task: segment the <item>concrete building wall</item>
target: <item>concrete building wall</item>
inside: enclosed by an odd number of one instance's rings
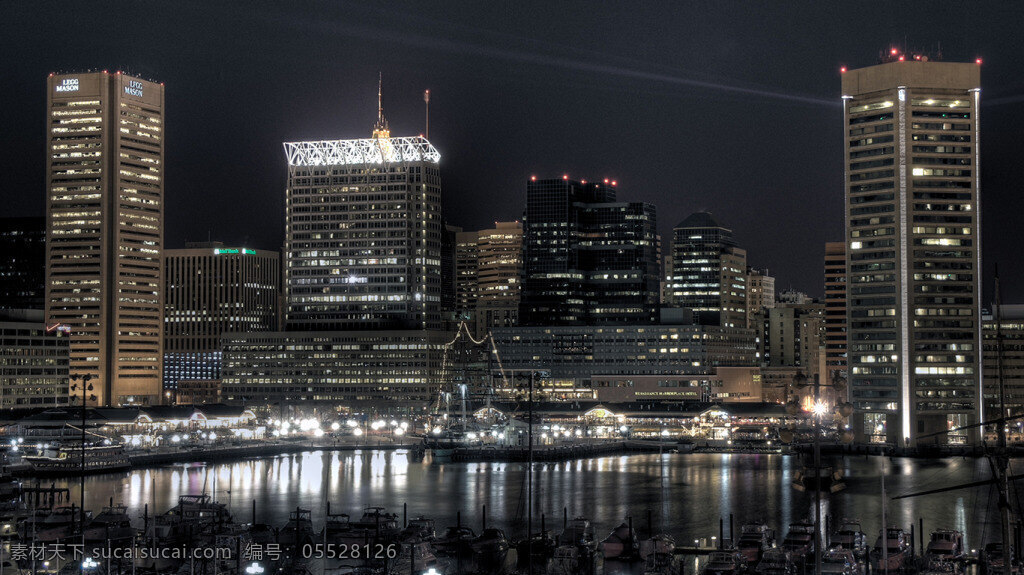
[[[981,396],[981,271],[979,171],[980,68],[976,64],[906,60],[846,72],[842,78],[846,172],[846,239],[847,245],[848,359],[851,397],[856,411],[851,421],[858,439],[914,446],[916,436],[966,425],[983,418]]]

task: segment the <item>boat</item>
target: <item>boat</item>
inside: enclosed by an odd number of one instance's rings
[[[580,551],[578,547],[574,545],[561,545],[555,549],[554,556],[548,564],[546,571],[547,575],[576,575],[581,569],[581,562]]]
[[[87,525],[92,521],[91,512],[87,511],[83,514],[80,508],[73,506],[69,507],[61,506],[48,511],[41,511],[19,524],[18,535],[22,541],[31,541],[36,544],[58,543],[69,539],[78,534],[83,522]]]
[[[344,513],[338,514],[327,513],[325,520],[325,524],[320,536],[327,542],[333,542],[338,537],[351,531],[350,515]]]
[[[710,553],[708,562],[701,572],[704,575],[736,575],[745,572],[747,564],[746,558],[740,553],[734,550],[730,551],[724,550]]]
[[[156,516],[154,523],[153,534],[159,546],[183,542],[190,542],[194,536],[212,524],[224,525],[232,523],[232,516],[225,505],[213,501],[210,495],[205,494],[197,495],[188,494],[179,496],[178,504],[163,514]]]
[[[814,535],[815,531],[814,524],[806,520],[804,520],[790,525],[789,530],[781,546],[789,555],[790,560],[796,562],[803,562],[810,554],[814,553]]]
[[[411,543],[401,544],[399,554],[394,560],[389,562],[388,572],[396,575],[417,574],[430,572],[441,573],[446,570],[447,563],[440,561],[434,553],[429,543],[420,541]]]
[[[863,532],[859,520],[851,519],[843,519],[840,524],[839,529],[830,536],[829,541],[829,548],[834,548],[838,547],[851,550],[859,561],[867,557],[868,549],[867,535]]]
[[[764,552],[771,548],[774,543],[774,531],[765,524],[761,523],[749,524],[742,526],[740,536],[737,542],[737,548],[744,556],[749,564],[753,565],[759,562]]]
[[[553,557],[558,545],[557,538],[552,535],[550,531],[547,530],[534,534],[532,538],[520,540],[516,545],[517,555],[517,560],[520,568],[527,568],[528,562],[531,557],[534,565],[546,565],[549,560]]]
[[[682,571],[681,563],[675,556],[676,540],[669,535],[665,534],[660,534],[643,541],[640,546],[640,556],[644,563],[643,575],[680,575]]]
[[[1017,562],[1012,563],[1008,571],[1005,567],[1005,557],[1002,542],[993,542],[985,545],[979,557],[980,571],[982,575],[1005,575],[1018,574],[1021,570],[1020,566]]]
[[[605,559],[610,559],[629,560],[637,557],[639,549],[639,544],[635,533],[627,523],[622,523],[611,532],[611,534],[599,543],[599,547],[602,554]]]
[[[928,561],[934,560],[943,562],[954,561],[961,561],[964,557],[963,535],[960,531],[945,529],[939,529],[932,533],[925,552],[925,560]]]
[[[836,547],[825,552],[822,556],[821,574],[838,575],[857,575],[859,568],[858,562],[852,550],[840,547]]]
[[[436,538],[434,542],[434,547],[437,553],[446,556],[454,557],[457,556],[468,556],[470,552],[470,542],[476,538],[474,531],[468,527],[460,526],[447,528],[446,531]]]
[[[338,532],[334,537],[343,544],[352,545],[385,544],[396,541],[401,530],[398,523],[398,515],[387,513],[383,507],[367,507],[358,521],[349,519],[349,527],[347,531]]]
[[[92,521],[86,529],[85,534],[85,543],[121,542],[130,541],[137,535],[137,530],[132,526],[127,506],[121,505],[111,505],[105,507]]]
[[[593,527],[587,518],[577,516],[570,522],[558,537],[558,545],[571,545],[585,548],[593,551],[596,547]]]
[[[289,520],[281,530],[279,534],[279,543],[282,547],[282,549],[300,554],[304,546],[314,544],[314,534],[311,518],[311,510],[298,508],[289,513]]]
[[[790,559],[786,551],[780,548],[773,548],[766,551],[754,571],[761,575],[794,575],[797,569]]]
[[[402,543],[425,542],[433,541],[436,536],[435,525],[434,520],[423,516],[419,516],[408,521],[407,525],[398,533],[397,540]]]
[[[935,559],[927,559],[919,575],[961,575],[965,572],[961,562],[951,561],[947,561]]]
[[[481,534],[470,542],[470,548],[476,568],[486,573],[497,573],[504,567],[510,546],[504,531],[496,528],[488,528],[483,530]]]
[[[83,462],[83,451],[80,441],[77,445],[73,443],[65,443],[52,447],[44,447],[40,455],[30,456],[24,456],[23,460],[31,465],[33,474],[37,476],[78,475],[83,472],[87,474],[104,473],[130,469],[130,462],[122,444],[98,445],[85,445]]]
[[[911,553],[909,542],[906,535],[902,529],[897,527],[890,527],[884,530],[885,540],[881,531],[870,556],[870,562],[873,571],[883,571],[887,569],[891,571],[896,571],[908,565]],[[887,551],[883,555],[883,549]]]
[[[812,490],[819,489],[823,492],[828,492],[835,493],[846,488],[846,484],[842,479],[842,472],[834,469],[830,466],[822,466],[816,467],[813,465],[806,465],[799,471],[795,473],[792,483],[792,486],[799,491]]]

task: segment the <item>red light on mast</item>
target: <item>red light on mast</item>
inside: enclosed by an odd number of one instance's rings
[[[904,56],[900,55],[902,56],[899,56],[899,61],[901,61],[901,62],[905,60]]]
[[[613,180],[611,183],[612,186],[616,186],[617,185],[617,181]]]
[[[898,54],[898,50],[896,48],[892,48],[891,50],[891,54],[894,55]]]
[[[568,180],[568,175],[566,174],[563,175],[563,180]]]
[[[983,64],[982,63],[982,59],[981,58],[977,58],[976,60],[976,64],[979,65]]]
[[[847,68],[844,66],[843,65],[840,69],[840,73],[845,73],[847,72]]]
[[[534,175],[532,175],[530,179],[532,180],[530,181],[536,181],[537,179],[538,178]]]

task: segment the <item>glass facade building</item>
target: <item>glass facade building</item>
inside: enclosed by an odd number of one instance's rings
[[[46,223],[44,217],[14,217],[0,219],[0,309],[44,309],[45,293],[45,253]]]
[[[667,296],[670,305],[691,310],[696,323],[703,325],[719,325],[725,327],[746,327],[748,323],[747,311],[746,262],[746,251],[736,247],[731,230],[722,226],[707,212],[698,212],[691,215],[674,227],[671,251],[672,267],[668,277]]]
[[[656,323],[659,313],[659,258],[655,208],[652,204],[617,202],[615,185],[565,179],[530,180],[527,185],[527,201],[524,235],[523,289],[520,304],[519,321],[521,325],[585,325],[615,323]]]

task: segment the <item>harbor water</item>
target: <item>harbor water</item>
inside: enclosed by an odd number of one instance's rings
[[[86,477],[86,507],[97,510],[112,500],[128,506],[133,520],[141,527],[143,508],[148,503],[149,513],[162,513],[177,503],[178,495],[208,493],[229,506],[238,521],[251,522],[254,500],[257,522],[281,525],[296,507],[311,509],[314,525],[322,525],[329,500],[332,513],[348,513],[357,517],[366,506],[382,506],[401,515],[406,503],[410,518],[420,515],[435,518],[438,528],[455,524],[460,511],[462,523],[480,532],[486,510],[487,526],[500,527],[513,537],[525,534],[526,508],[526,463],[440,463],[399,451],[315,451],[215,464],[180,464]],[[681,546],[719,535],[721,517],[727,538],[731,514],[737,535],[742,524],[763,520],[782,538],[789,523],[813,516],[814,493],[795,490],[791,483],[802,467],[799,457],[774,454],[651,454],[609,456],[555,463],[535,463],[535,531],[544,513],[547,529],[561,530],[563,513],[590,518],[600,539],[629,516],[641,537],[652,531],[670,533]],[[844,473],[846,489],[836,494],[823,494],[823,516],[860,519],[873,544],[881,522],[881,475],[885,474],[887,495],[894,496],[991,478],[988,460],[964,458],[932,460],[855,456],[832,459],[829,463]],[[926,533],[939,528],[957,529],[965,533],[967,549],[978,548],[998,537],[995,488],[990,485],[889,502],[888,521],[908,530],[923,518]],[[72,502],[79,502],[77,478],[42,480],[39,485],[69,488]],[[1011,505],[1018,501],[1011,490]]]

